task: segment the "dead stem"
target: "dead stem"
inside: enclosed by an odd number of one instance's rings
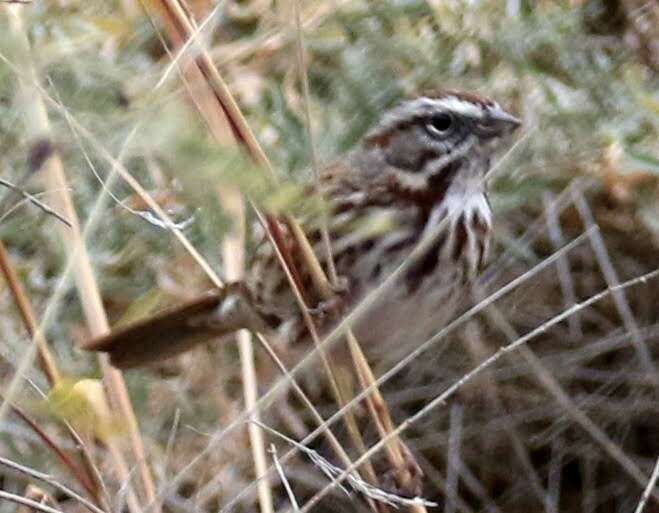
[[[208,81],[229,121],[236,139],[244,146],[251,157],[272,174],[272,168],[250,129],[217,70],[203,47],[196,62],[201,72]],[[289,218],[287,222],[300,248],[315,284],[324,296],[328,296],[333,293],[332,289],[302,230],[296,222]],[[195,31],[193,23],[178,4],[174,5],[170,2],[164,2],[171,19],[171,25],[176,27],[185,44],[197,37],[199,31]],[[336,398],[341,406],[347,402],[343,399],[334,377],[331,364],[325,355],[320,355]],[[300,295],[300,305],[311,332],[315,334],[315,329],[310,317],[306,311],[306,306]],[[349,431],[356,436],[356,423],[349,423]],[[271,237],[270,230],[271,224],[262,217],[263,223]],[[289,268],[284,258],[282,262],[285,268]],[[278,244],[274,243],[275,248],[279,249]],[[317,335],[313,339],[319,341]],[[296,280],[291,280],[293,286]],[[368,472],[374,477],[374,472]]]
[[[557,258],[576,247],[587,238],[587,231],[573,240],[528,271],[498,289],[493,293],[450,323],[433,337],[426,341],[377,379],[375,383],[360,393],[343,408],[335,413],[325,422],[324,426],[330,425],[343,415],[347,409],[352,408],[377,386],[389,380],[403,368],[458,327],[491,304],[507,294],[538,273],[554,263]],[[433,242],[444,227],[444,221],[439,223],[435,230],[417,245],[405,261],[375,290],[367,295],[343,320],[335,329],[324,338],[321,345],[329,347],[343,336],[354,322],[358,318],[370,307],[377,298],[386,293],[391,285],[411,264],[418,254],[422,254]],[[249,412],[245,412],[224,429],[212,437],[206,447],[198,454],[179,472],[174,481],[176,482],[188,472],[225,436],[238,426],[240,422],[245,420]],[[282,391],[288,380],[284,378],[274,385],[259,401],[257,407],[267,404]],[[292,377],[305,368],[317,357],[317,351],[309,354],[291,370],[288,376]],[[231,500],[225,509],[229,509],[254,485],[250,485]],[[304,443],[311,442],[324,428],[318,428],[304,439]],[[281,459],[284,461],[291,456],[290,452]],[[366,459],[359,458],[360,463]],[[269,473],[274,469],[270,466]]]
[[[613,288],[608,288],[565,310],[526,334],[500,349],[449,387],[442,393],[430,401],[421,409],[406,419],[391,433],[371,447],[366,453],[362,455],[353,463],[353,468],[382,448],[388,439],[392,438],[412,425],[438,406],[446,405],[448,399],[480,373],[494,364],[505,355],[512,353],[537,336],[544,333],[550,328],[568,318],[576,312],[580,311],[609,296],[617,290],[622,290],[637,285],[646,283],[651,280],[659,277],[659,269],[621,283]],[[341,483],[348,475],[352,469],[348,468],[332,483],[309,500],[301,510],[301,513],[308,511],[331,489]],[[632,468],[625,468],[640,486],[645,487],[648,479],[643,472],[634,465]],[[652,497],[659,501],[659,493],[653,493]],[[438,338],[438,333],[433,339]]]
[[[90,511],[93,513],[107,513],[75,492],[75,491],[61,483],[47,474],[38,471],[15,462],[3,457],[0,457],[0,464],[1,464],[15,471],[26,475],[29,477],[45,482],[77,501]]]
[[[94,135],[77,121],[66,108],[51,97],[48,93],[35,83],[36,87],[48,103],[60,112],[67,120],[71,129],[76,136],[79,134],[89,141],[111,167],[110,174],[105,187],[107,189],[118,173],[140,197],[156,214],[161,220],[174,234],[188,252],[197,262],[214,284],[219,287],[223,286],[222,282],[203,257],[192,245],[182,232],[177,228],[170,218],[158,204],[132,176],[122,163],[113,157]],[[332,444],[335,448],[340,447],[339,443],[329,429],[321,427],[325,424],[316,410],[314,415],[320,423],[321,431],[331,438]],[[21,74],[10,61],[0,53],[0,58],[17,74]],[[293,375],[288,372],[283,372],[294,385],[296,390],[302,393],[301,388],[295,383]],[[347,458],[345,451],[341,450],[338,454],[342,459]],[[310,405],[309,399],[303,396],[305,404]],[[90,220],[97,219],[97,216],[91,215]],[[267,344],[266,339],[261,339],[263,343]],[[256,407],[263,403],[262,398]],[[275,354],[270,347],[270,354]]]
[[[637,480],[641,478],[642,473],[636,465],[610,437],[578,407],[556,379],[531,349],[523,344],[517,350],[525,362],[531,369],[536,380],[561,406],[570,418],[574,420],[596,443],[633,478]],[[496,326],[504,332],[511,344],[522,338],[497,308],[493,305],[487,309],[487,313],[491,318]],[[576,303],[563,311],[575,310],[577,312],[583,308],[574,308],[580,303]],[[612,288],[607,290],[613,292]]]
[[[0,268],[8,285],[17,308],[30,337],[36,341],[40,366],[47,378],[50,385],[52,386],[59,381],[60,375],[43,333],[39,331],[37,322],[29,300],[11,263],[6,249],[4,243],[0,240]]]
[[[93,334],[98,335],[109,329],[92,269],[81,234],[78,220],[69,191],[62,162],[57,154],[53,154],[43,165],[43,172],[49,187],[58,191],[55,197],[58,208],[70,222],[73,227],[60,230],[60,235],[65,244],[76,269],[75,277],[83,308],[90,330]],[[19,79],[20,89],[24,99],[30,98],[30,102],[25,102],[27,128],[32,133],[38,135],[48,134],[50,130],[47,112],[39,92],[37,75],[30,58],[31,49],[29,41],[25,34],[22,20],[19,11],[8,5],[6,9],[15,36],[19,42],[29,80]],[[106,359],[102,357],[101,362],[111,398],[118,407],[127,424],[132,447],[140,471],[145,492],[148,497],[154,495],[154,486],[146,461],[143,444],[139,432],[136,419],[120,372],[110,366]],[[120,479],[128,478],[124,472],[126,466],[119,450],[110,446]],[[139,512],[139,505],[131,492],[129,496],[129,503],[134,512]]]
[[[48,215],[53,217],[71,228],[71,223],[64,217],[39,200],[34,196],[25,191],[21,188],[4,179],[0,179],[0,185],[8,188],[39,208]]]
[[[10,260],[4,244],[0,240],[0,267],[7,283],[24,324],[30,336],[36,342],[40,366],[52,388],[60,379],[60,374],[53,357],[48,347],[48,343],[38,325],[31,304]],[[93,459],[85,444],[81,442],[80,437],[71,426],[67,424],[67,430],[75,445],[79,448],[86,471],[86,478],[80,483],[100,505],[101,499]]]
[[[641,335],[638,324],[623,290],[616,287],[620,282],[599,230],[592,230],[589,236],[593,251],[607,284],[612,291],[612,297],[626,330],[630,333],[634,347],[640,362],[654,386],[659,390],[659,374],[652,358],[646,342]],[[571,188],[572,197],[578,212],[586,229],[596,226],[596,224],[589,207],[582,193],[576,187]]]
[[[321,222],[321,233],[329,276],[329,284],[321,267],[299,226],[293,225],[293,232],[306,257],[306,262],[319,294],[326,300],[330,300],[334,294],[329,285],[336,289],[339,279],[335,268],[328,226],[328,217],[324,213]],[[319,179],[319,166],[316,155],[310,111],[310,99],[307,70],[304,59],[304,45],[299,0],[292,0],[296,27],[296,43],[298,67],[303,94],[303,102],[310,157],[317,193],[321,190]],[[368,409],[382,437],[393,430],[393,424],[387,405],[378,388],[374,387],[372,394],[367,396]],[[350,329],[346,335],[351,355],[360,385],[364,390],[376,380],[358,341]],[[412,477],[404,456],[403,442],[396,438],[386,444],[386,453],[391,465],[396,471],[398,482],[401,487],[406,488],[411,484]],[[334,382],[332,386],[342,408],[346,403]],[[361,437],[356,436],[357,427],[353,420],[348,426],[353,435],[353,439],[360,441]],[[328,362],[324,358],[323,362],[326,367],[326,371],[333,381],[333,372]],[[421,513],[425,512],[423,505],[412,505],[412,510]],[[313,337],[317,350],[322,351],[315,337]],[[410,452],[405,451],[409,458],[413,458]]]
[[[225,235],[222,248],[224,267],[226,276],[229,281],[238,281],[242,279],[244,271],[244,247],[245,215],[243,202],[238,191],[223,189],[219,191],[220,199],[225,209],[231,216],[233,220],[233,233]],[[258,399],[258,384],[254,360],[253,347],[251,334],[246,330],[241,330],[236,334],[240,356],[242,375],[243,391],[245,399],[245,408],[254,411],[249,419],[258,422],[260,417],[259,412],[254,406]],[[249,424],[248,429],[254,464],[255,477],[263,474],[267,468],[265,454],[265,445],[262,431],[255,424]],[[260,509],[261,513],[272,513],[274,509],[270,484],[266,478],[259,482],[258,490]]]
[[[30,508],[34,511],[39,511],[45,513],[65,513],[60,510],[51,507],[41,503],[40,501],[37,501],[24,497],[8,492],[0,490],[0,498],[21,505],[26,506]]]

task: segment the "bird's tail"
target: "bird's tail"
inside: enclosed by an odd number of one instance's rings
[[[272,321],[257,311],[246,288],[238,282],[207,293],[189,302],[164,311],[156,315],[118,329],[83,344],[81,349],[108,353],[112,364],[121,369],[143,366],[182,353],[203,342],[232,333],[243,328],[255,331],[266,331],[272,325]]]

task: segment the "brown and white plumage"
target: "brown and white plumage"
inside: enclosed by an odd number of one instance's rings
[[[409,267],[403,279],[387,297],[380,300],[354,328],[364,344],[397,344],[395,338],[415,327],[414,335],[425,336],[446,321],[467,277],[474,275],[486,257],[492,221],[484,179],[494,153],[520,122],[493,102],[471,94],[451,91],[405,101],[385,114],[356,150],[321,173],[320,192],[330,205],[329,230],[337,272],[346,282],[345,307],[353,305],[396,269],[423,237],[443,226],[434,244]],[[244,283],[209,295],[88,343],[84,348],[108,352],[114,364],[120,367],[137,366],[182,352],[202,341],[243,328],[269,331],[284,339],[303,330],[297,302],[270,244],[262,232]],[[314,306],[319,302],[295,242],[284,222],[273,221],[281,234],[309,305]],[[307,234],[325,267],[318,228],[310,228]]]

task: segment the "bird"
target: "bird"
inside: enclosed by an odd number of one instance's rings
[[[340,318],[401,265],[423,238],[436,231],[433,240],[397,280],[391,292],[378,299],[352,327],[361,344],[373,345],[383,351],[405,345],[404,341],[426,337],[448,320],[465,296],[466,285],[484,265],[489,251],[493,222],[486,177],[496,154],[510,146],[511,135],[522,123],[493,100],[468,91],[444,90],[405,99],[382,114],[379,120],[352,151],[320,171],[313,190],[327,202],[326,224],[333,262],[341,285],[336,288],[339,307],[315,293],[310,272],[306,271],[298,242],[285,218],[270,217],[267,228],[257,221],[250,230],[257,243],[247,265],[244,280],[207,292],[192,300],[84,343],[82,349],[107,353],[113,366],[124,369],[142,366],[175,356],[212,339],[223,338],[243,328],[276,337],[283,345],[303,340],[308,334],[297,298],[267,236],[267,229],[276,230],[295,272],[293,277],[324,332],[332,328]],[[330,266],[328,253],[324,251],[321,223],[302,220],[301,224],[325,272]]]

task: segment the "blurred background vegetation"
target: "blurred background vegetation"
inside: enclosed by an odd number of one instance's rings
[[[522,139],[500,164],[492,183],[496,221],[494,260],[481,280],[489,293],[520,276],[596,222],[598,228],[581,244],[451,335],[451,348],[423,358],[385,384],[382,392],[398,424],[500,347],[534,329],[564,309],[610,286],[659,268],[659,6],[652,0],[489,1],[483,0],[336,0],[301,2],[314,145],[321,163],[329,163],[352,147],[385,109],[409,94],[440,88],[469,89],[493,98],[524,119]],[[216,145],[190,100],[189,89],[170,65],[164,7],[157,0],[108,2],[63,0],[38,2],[7,6],[0,19],[0,163],[2,176],[48,203],[53,194],[39,177],[43,152],[60,154],[78,215],[83,224],[94,210],[111,168],[101,149],[116,157],[165,208],[204,257],[222,274],[221,244],[232,222],[215,193],[218,183],[240,187],[267,208],[307,212],[295,187],[271,189],[237,150]],[[656,282],[647,282],[597,303],[533,339],[525,353],[508,355],[403,435],[424,472],[423,496],[439,502],[444,511],[546,512],[628,512],[637,506],[643,486],[611,453],[617,450],[647,479],[659,454],[659,400],[656,371],[659,314]],[[296,29],[293,2],[194,0],[188,6],[203,28],[199,33],[279,176],[292,183],[308,181],[310,156],[296,52]],[[228,345],[197,350],[161,367],[125,374],[157,485],[165,483],[201,452],[211,435],[228,424],[244,407],[237,349]],[[121,180],[110,183],[98,226],[88,234],[87,247],[111,323],[138,317],[209,288],[209,280],[166,228],[150,221],[147,206]],[[5,189],[0,196],[0,235],[39,318],[48,307],[67,260],[54,219]],[[254,479],[248,439],[242,432],[218,445],[163,495],[166,511],[218,511]],[[100,375],[95,362],[75,347],[89,335],[75,291],[68,289],[46,331],[59,370],[73,380]],[[0,429],[1,454],[69,481],[61,463],[15,415],[4,415]],[[91,144],[53,102],[47,102],[51,133],[37,133],[27,115],[18,80],[30,74],[19,34],[27,35],[34,68],[42,89],[101,144]],[[2,378],[8,386],[29,343],[12,297],[4,284],[0,298]],[[14,401],[68,450],[72,447],[58,427],[58,416],[27,383],[47,392],[48,383],[35,366]],[[263,412],[264,422],[300,440],[313,428],[308,414],[295,399],[281,400]],[[323,475],[301,456],[285,468],[298,498],[309,497],[326,484]],[[368,511],[366,501],[337,492],[320,503],[313,511]],[[316,405],[326,418],[336,409],[324,382],[307,384]],[[280,375],[266,355],[258,353],[257,368],[262,393]],[[2,471],[0,488],[22,494],[26,477]],[[274,484],[275,509],[287,509],[288,497]],[[236,511],[256,511],[252,495],[235,504]],[[19,10],[24,24],[20,32],[10,23],[9,9]],[[52,491],[63,511],[78,511],[73,502]],[[393,362],[374,361],[378,376]],[[319,442],[313,446],[331,460],[333,454]],[[15,504],[0,501],[0,511],[15,511]],[[364,432],[370,442],[377,440],[372,426]],[[604,441],[586,427],[593,425],[606,436]],[[112,476],[99,456],[101,473]],[[658,508],[651,498],[646,511]]]

